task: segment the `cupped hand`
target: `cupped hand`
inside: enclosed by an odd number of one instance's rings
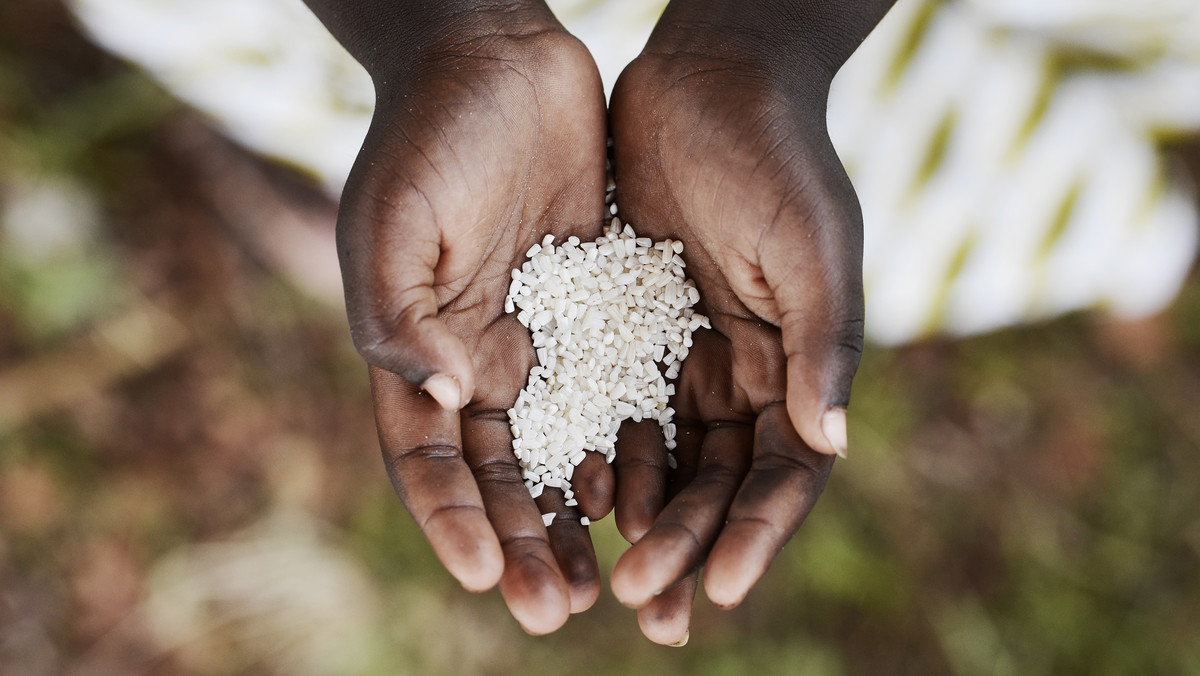
[[[594,551],[576,510],[562,506],[561,492],[549,491],[534,505],[512,451],[506,411],[515,400],[535,359],[528,332],[503,308],[512,270],[544,235],[594,237],[600,232],[605,186],[605,107],[599,76],[588,51],[547,13],[534,19],[510,17],[490,26],[474,16],[432,33],[433,39],[408,51],[416,56],[393,78],[376,78],[378,96],[375,117],[343,195],[337,239],[353,340],[369,365],[380,439],[392,483],[444,565],[467,589],[481,591],[498,584],[513,616],[531,634],[552,631],[596,600],[600,584]],[[580,467],[575,482],[595,484],[580,492],[580,511],[597,518],[611,509],[612,477],[602,460]],[[540,515],[549,510],[560,514],[547,530]]]
[[[639,608],[639,622],[648,638],[667,645],[686,640],[697,571],[705,565],[704,588],[711,601],[722,607],[738,605],[811,510],[831,470],[834,455],[846,453],[845,410],[862,346],[861,215],[855,194],[828,139],[824,121],[827,80],[773,70],[758,59],[706,54],[703,48],[656,50],[655,39],[619,78],[610,107],[619,212],[642,234],[683,240],[688,274],[696,282],[713,330],[699,332],[681,373],[674,402],[678,427],[677,469],[668,470],[663,442],[654,427],[626,426],[618,452],[616,515],[618,528],[633,544],[613,569],[612,589],[621,602]]]

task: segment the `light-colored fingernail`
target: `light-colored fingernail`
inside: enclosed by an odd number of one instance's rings
[[[689,640],[690,636],[690,630],[686,631],[681,640],[677,642],[669,645],[671,647],[682,647],[686,646]]]
[[[422,385],[422,389],[431,396],[445,409],[449,411],[459,411],[462,406],[462,395],[460,386],[456,378],[445,374],[437,374],[427,379]]]
[[[835,408],[827,411],[822,417],[821,425],[822,431],[830,445],[838,456],[844,459],[847,457],[847,426],[845,409]]]

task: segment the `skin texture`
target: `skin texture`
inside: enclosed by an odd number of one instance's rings
[[[605,180],[605,110],[599,75],[586,49],[545,12],[499,27],[472,21],[445,27],[419,49],[419,57],[404,70],[375,76],[380,86],[376,115],[343,196],[337,236],[352,336],[369,365],[381,445],[391,481],[443,564],[469,590],[482,591],[498,585],[514,617],[531,634],[549,633],[596,601],[600,587],[597,561],[580,513],[600,518],[611,509],[612,474],[601,458],[579,468],[580,508],[564,508],[560,492],[551,491],[534,503],[523,484],[505,417],[535,361],[528,331],[502,309],[511,270],[523,261],[526,250],[548,233],[593,238],[600,232]],[[462,399],[444,407],[419,386],[436,376]],[[557,521],[547,530],[540,514],[559,511]]]
[[[626,440],[625,458],[617,463],[617,526],[633,545],[613,568],[612,588],[619,601],[639,609],[639,625],[650,640],[674,646],[686,640],[698,570],[705,565],[704,590],[710,601],[725,608],[739,604],[813,508],[833,465],[832,453],[844,450],[844,411],[862,348],[861,214],[854,191],[830,143],[823,120],[829,82],[841,63],[817,35],[780,50],[778,26],[786,26],[787,16],[738,17],[740,30],[730,31],[723,3],[671,4],[643,53],[619,78],[611,103],[617,196],[623,217],[654,239],[669,237],[684,241],[689,274],[696,282],[714,330],[698,334],[677,386],[678,470],[654,474],[665,449],[648,431]],[[808,49],[817,49],[822,58],[802,59]]]
[[[890,3],[760,2],[672,1],[643,54],[621,75],[610,114],[620,209],[642,234],[684,240],[687,265],[715,329],[699,332],[677,385],[678,468],[670,471],[660,431],[653,423],[623,426],[613,467],[594,453],[573,474],[579,508],[565,508],[560,491],[548,490],[535,504],[524,487],[505,418],[535,360],[529,333],[502,309],[511,271],[545,234],[593,239],[600,233],[604,210],[606,116],[599,75],[584,46],[564,31],[541,1],[308,0],[309,6],[373,77],[377,91],[376,115],[342,197],[337,238],[352,339],[369,366],[380,442],[392,484],[447,570],[472,592],[498,587],[515,619],[531,634],[549,633],[595,602],[601,588],[594,550],[580,516],[599,519],[615,508],[618,528],[633,545],[613,570],[612,589],[622,602],[639,608],[638,624],[650,640],[674,646],[686,642],[698,570],[706,564],[705,594],[722,607],[739,603],[809,513],[845,440],[844,411],[862,343],[861,222],[856,198],[823,129],[828,80]],[[539,514],[559,512],[548,529]]]

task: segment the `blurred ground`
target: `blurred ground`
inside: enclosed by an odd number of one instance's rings
[[[7,0],[0,13],[0,674],[506,674],[534,670],[565,674],[1017,674],[1200,674],[1200,332],[1200,276],[1194,275],[1168,314],[1131,324],[1082,316],[959,342],[932,341],[896,350],[868,349],[856,386],[849,462],[840,463],[811,519],[742,608],[724,613],[699,600],[690,645],[682,650],[655,647],[640,637],[633,614],[604,593],[597,607],[547,639],[526,638],[495,595],[468,596],[442,571],[387,484],[377,453],[364,368],[349,343],[342,315],[302,291],[306,262],[322,256],[334,209],[308,180],[245,155],[140,75],[85,43],[55,1]],[[623,549],[609,518],[594,527],[605,572]],[[1198,174],[1197,145],[1180,147]]]

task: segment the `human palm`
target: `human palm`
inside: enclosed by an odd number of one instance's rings
[[[653,434],[630,430],[639,439],[624,448],[630,473],[618,466],[617,524],[634,545],[614,568],[612,586],[619,600],[640,608],[639,621],[650,638],[670,644],[685,638],[698,567],[708,565],[704,583],[708,597],[722,607],[739,603],[812,508],[832,467],[832,454],[845,451],[844,412],[862,341],[861,219],[855,195],[830,144],[824,125],[824,91],[781,78],[755,63],[677,52],[660,55],[649,49],[622,73],[611,106],[618,202],[622,215],[644,234],[683,240],[689,275],[696,281],[714,330],[698,333],[677,387],[678,469],[651,473],[646,467],[664,467],[665,449]]]
[[[381,443],[394,486],[447,569],[468,589],[484,590],[498,583],[516,619],[531,633],[550,632],[595,601],[599,590],[597,565],[587,533],[557,492],[548,492],[536,507],[522,482],[505,415],[524,383],[534,359],[529,333],[502,308],[513,267],[519,267],[528,248],[545,235],[595,237],[600,231],[605,179],[605,108],[599,76],[586,49],[554,23],[538,27],[525,26],[521,34],[467,38],[448,34],[422,52],[403,80],[380,85],[376,116],[344,193],[337,236],[352,334],[370,369]],[[611,474],[591,463],[577,474],[577,483],[593,482],[592,491],[580,491],[581,509],[598,517],[609,510]],[[560,518],[547,533],[539,513],[558,510]]]

